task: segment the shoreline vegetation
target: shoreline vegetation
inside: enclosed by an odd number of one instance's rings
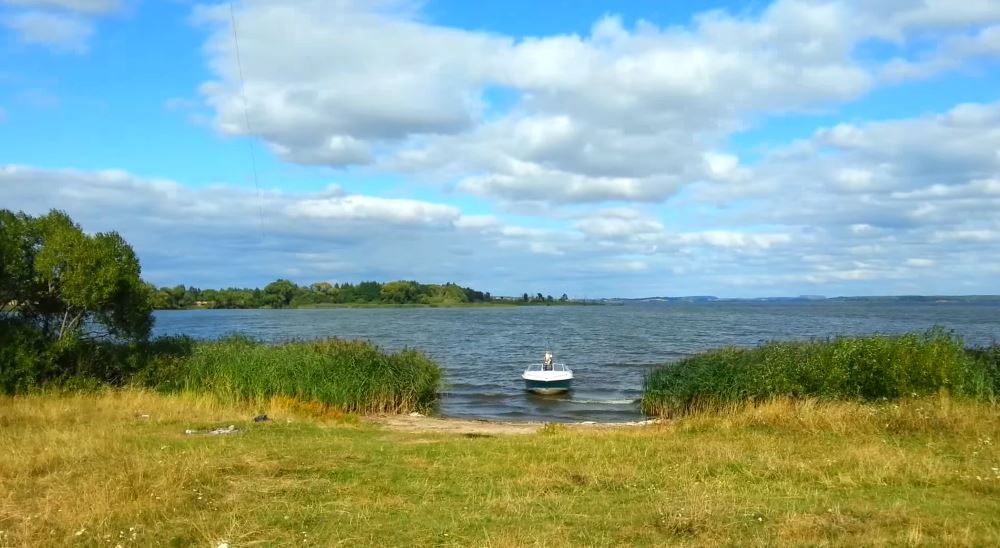
[[[870,335],[806,341],[774,341],[752,348],[729,347],[706,351],[657,369],[646,377],[640,408],[649,415],[667,417],[683,415],[693,411],[725,408],[730,405],[753,404],[781,397],[870,402],[946,393],[952,397],[995,404],[1000,398],[1000,345],[965,348],[960,337],[939,327],[922,332],[899,335]]]
[[[319,282],[304,287],[285,279],[279,279],[261,288],[201,289],[182,285],[157,288],[150,284],[151,304],[157,310],[200,309],[276,309],[406,307],[520,306],[529,305],[580,305],[597,303],[571,299],[565,293],[557,298],[550,295],[524,293],[519,296],[500,296],[451,283],[439,284],[427,284],[405,280],[382,283],[375,281],[365,281],[358,284]]]

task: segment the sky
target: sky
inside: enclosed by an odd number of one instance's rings
[[[64,209],[88,232],[118,230],[139,254],[145,279],[160,286],[253,287],[283,277],[299,283],[411,279],[427,283],[453,282],[501,295],[566,293],[573,298],[709,295],[728,297],[1000,293],[1000,1],[975,0],[573,1],[249,0],[229,2],[166,0],[0,0],[0,207],[35,214]]]

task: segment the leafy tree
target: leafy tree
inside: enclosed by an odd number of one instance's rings
[[[356,301],[365,302],[376,302],[380,299],[382,286],[380,283],[373,281],[366,281],[358,284],[355,288],[354,296]]]
[[[567,302],[569,299],[567,294],[565,293],[561,295],[561,296],[559,299],[560,302]]]
[[[141,279],[139,263],[131,247],[115,232],[87,235],[65,213],[55,210],[37,218],[0,209],[0,252],[3,265],[0,269],[0,300],[4,309],[17,320],[40,330],[45,336],[62,340],[82,336],[86,326],[100,326],[106,334],[133,340],[147,339],[152,326],[152,291]]]
[[[327,282],[316,282],[309,286],[310,291],[318,293],[325,295],[333,295],[336,291],[335,287],[331,284]]]
[[[171,288],[164,287],[157,289],[150,286],[153,304],[156,309],[173,309],[194,307],[200,302],[214,308],[252,308],[267,307],[280,308],[329,303],[349,303],[356,302],[398,304],[417,303],[435,305],[446,305],[470,302],[490,302],[494,300],[490,293],[479,291],[452,283],[438,284],[421,284],[417,282],[401,280],[384,284],[373,281],[366,281],[359,284],[318,282],[306,287],[300,287],[288,280],[280,279],[266,286],[263,290],[234,288],[220,289],[201,289],[181,285]],[[523,298],[524,302],[541,299],[525,294]]]
[[[266,285],[263,292],[268,305],[278,308],[287,307],[291,302],[298,290],[298,286],[289,280],[283,279],[279,279]]]
[[[12,311],[18,303],[35,284],[33,266],[34,258],[39,242],[32,220],[22,213],[16,214],[8,210],[0,210],[0,314]]]
[[[402,304],[415,302],[415,299],[418,293],[418,285],[412,281],[397,281],[384,284],[381,289],[381,301],[389,303]]]

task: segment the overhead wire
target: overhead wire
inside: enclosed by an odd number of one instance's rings
[[[264,237],[264,222],[263,217],[262,202],[253,136],[248,109],[248,102],[246,94],[244,73],[242,63],[234,5],[232,1],[228,2],[233,35],[233,38],[240,81],[240,93],[242,101],[243,111],[251,163],[252,176],[256,193],[259,225],[259,230],[260,240],[263,241]]]

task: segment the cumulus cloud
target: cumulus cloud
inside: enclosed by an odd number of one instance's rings
[[[682,228],[651,212],[632,207],[581,210],[578,215],[550,219],[546,225],[516,224],[492,214],[467,214],[455,206],[434,202],[347,193],[335,184],[317,192],[262,191],[223,185],[194,188],[173,181],[144,178],[120,171],[55,170],[20,166],[0,166],[0,190],[6,207],[40,214],[51,208],[65,209],[89,231],[117,230],[137,248],[148,279],[159,284],[192,283],[205,286],[258,285],[283,275],[304,284],[323,279],[338,281],[409,279],[461,282],[500,294],[531,292],[629,296],[685,294],[757,295],[799,293],[855,294],[862,292],[950,292],[958,275],[971,291],[990,292],[999,265],[1000,224],[995,215],[944,221],[937,218],[901,231],[870,224],[841,225],[835,220],[762,222],[768,216],[758,209],[756,226],[741,226],[725,216],[704,220],[699,228]]]
[[[335,186],[316,192],[249,191],[235,186],[195,187],[114,171],[92,172],[8,166],[0,169],[4,206],[39,211],[62,206],[92,230],[119,229],[135,243],[154,282],[259,283],[280,276],[319,278],[455,280],[499,293],[532,290],[629,296],[715,292],[725,294],[954,292],[958,279],[972,292],[996,293],[1000,237],[1000,103],[965,104],[940,112],[894,120],[833,122],[796,142],[772,144],[751,159],[732,151],[729,138],[773,114],[830,112],[882,85],[940,74],[996,55],[1000,6],[990,1],[776,0],[760,10],[738,14],[716,9],[671,28],[606,16],[585,33],[519,38],[436,26],[419,12],[419,3],[399,1],[248,0],[235,4],[251,132],[286,162],[336,167],[366,165],[365,172],[425,181],[457,204],[475,204],[475,215],[448,203],[348,193]],[[233,136],[247,133],[228,4],[196,8],[194,19],[207,34],[204,51],[212,77],[199,88],[199,106],[182,99],[167,100],[165,108],[212,113],[216,129]],[[45,10],[89,24],[119,3],[50,1],[15,10]],[[892,53],[875,58],[863,51],[873,44]]]
[[[570,290],[560,282],[579,255],[564,257],[568,251],[584,249],[576,236],[552,230],[508,224],[488,215],[465,215],[455,207],[439,203],[346,193],[334,184],[319,192],[297,193],[269,190],[258,195],[251,189],[221,185],[194,189],[170,180],[147,179],[117,170],[94,171],[56,170],[10,165],[0,167],[0,189],[5,207],[40,215],[51,208],[63,208],[89,231],[117,230],[136,247],[149,280],[162,284],[191,283],[207,285],[260,284],[283,275],[304,283],[324,279],[343,281],[407,279],[462,282],[496,292]],[[538,256],[551,258],[528,269]]]
[[[406,18],[405,13],[372,11],[370,3],[302,1],[282,3],[251,1],[241,3],[235,12],[252,128],[283,158],[307,164],[345,165],[370,162],[376,146],[415,134],[456,132],[475,124],[482,102],[474,90],[484,83],[489,58],[509,40],[486,35],[426,25]],[[202,93],[216,110],[219,129],[229,134],[245,133],[239,74],[228,6],[198,8],[195,19],[212,30],[205,48],[216,79],[203,85]],[[293,38],[286,29],[296,29]]]
[[[0,0],[0,4],[23,7],[33,7],[56,8],[72,11],[95,14],[103,14],[115,11],[119,9],[123,6],[123,0]]]
[[[90,41],[95,31],[95,18],[109,15],[122,9],[126,4],[126,0],[0,0],[0,4],[11,6],[11,10],[5,13],[0,13],[0,23],[16,36],[21,43],[29,45],[45,46],[55,51],[81,54],[88,51]]]
[[[995,2],[976,0],[956,5],[941,2],[776,0],[758,13],[738,15],[719,10],[698,14],[687,25],[663,28],[641,20],[631,25],[612,15],[596,21],[588,35],[556,35],[520,39],[443,27],[418,16],[409,3],[299,0],[281,3],[255,0],[240,3],[237,19],[252,129],[281,157],[292,162],[337,166],[372,163],[383,169],[418,173],[427,179],[457,181],[456,189],[505,202],[565,203],[666,200],[685,185],[703,180],[746,181],[751,173],[739,157],[723,150],[726,138],[766,114],[812,111],[856,99],[887,79],[910,78],[961,66],[967,59],[992,53],[1000,14]],[[200,9],[195,18],[209,30],[206,52],[214,76],[200,91],[216,113],[217,127],[229,134],[246,133],[229,13],[222,7]],[[878,40],[899,51],[899,57],[884,66],[858,57],[858,47]],[[845,171],[840,183],[857,190],[878,180],[873,174]],[[496,111],[489,97],[498,89],[515,98],[511,107]],[[940,41],[943,53],[921,53],[917,46],[930,35]]]
[[[716,209],[713,221],[736,225],[785,227],[786,231],[809,239],[790,246],[799,250],[812,272],[773,278],[775,283],[803,281],[820,284],[854,280],[864,281],[908,280],[920,287],[931,278],[949,279],[952,285],[978,278],[982,292],[996,292],[996,285],[985,281],[984,269],[995,263],[1000,244],[1000,153],[1000,103],[959,105],[945,112],[906,119],[859,124],[841,124],[817,130],[810,139],[777,149],[753,167],[751,180],[738,185],[707,181],[694,186],[696,200],[734,206],[734,210]],[[739,278],[739,283],[764,283],[766,275]]]
[[[2,16],[0,23],[17,36],[22,43],[32,45],[44,45],[60,51],[81,53],[87,50],[89,40],[94,31],[93,23],[87,19],[73,14],[65,14],[40,11],[25,11]]]

